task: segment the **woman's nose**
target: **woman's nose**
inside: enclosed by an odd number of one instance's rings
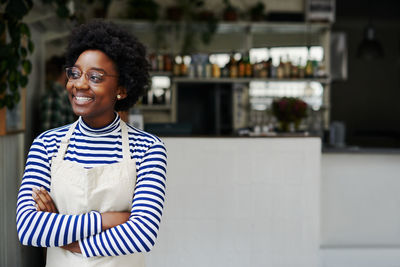
[[[88,89],[89,87],[89,82],[87,78],[85,77],[87,76],[83,74],[79,79],[74,80],[74,84],[77,89]]]

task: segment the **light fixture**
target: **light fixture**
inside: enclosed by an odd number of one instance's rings
[[[357,54],[358,57],[362,59],[369,60],[378,59],[376,58],[381,58],[384,56],[384,52],[381,44],[376,38],[376,36],[375,29],[371,23],[369,23],[366,27],[364,31],[364,37],[362,41],[358,47]]]

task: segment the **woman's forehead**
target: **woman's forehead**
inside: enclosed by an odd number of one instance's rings
[[[80,68],[89,69],[95,69],[102,70],[106,71],[115,70],[115,64],[113,60],[109,57],[103,51],[99,50],[85,50],[85,51],[81,53],[75,63],[75,66],[79,66]]]

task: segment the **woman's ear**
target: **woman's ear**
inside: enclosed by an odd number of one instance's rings
[[[121,100],[126,98],[127,96],[127,91],[125,87],[119,86],[117,90],[117,95],[121,96],[117,98],[119,99],[117,100]]]

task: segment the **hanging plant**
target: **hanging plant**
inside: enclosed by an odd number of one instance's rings
[[[210,42],[217,29],[218,21],[214,15],[214,13],[204,8],[205,3],[204,0],[176,0],[177,6],[182,12],[182,20],[180,24],[177,24],[177,32],[180,32],[179,28],[182,24],[183,27],[182,32],[182,39],[181,54],[189,54],[197,51],[198,38],[207,46]]]
[[[26,86],[28,82],[28,76],[32,70],[32,65],[27,56],[33,52],[34,48],[29,28],[26,24],[22,22],[22,18],[30,11],[33,5],[32,0],[1,0],[0,23],[0,96],[0,108],[6,107],[9,109],[13,109],[16,104],[20,101],[20,89]]]
[[[231,0],[223,0],[224,6],[225,6],[223,12],[223,20],[226,21],[237,21],[238,17],[238,15],[237,8],[232,5],[230,1]]]
[[[259,1],[257,3],[250,7],[249,12],[251,21],[260,21],[264,20],[264,15],[265,5],[263,2]]]

